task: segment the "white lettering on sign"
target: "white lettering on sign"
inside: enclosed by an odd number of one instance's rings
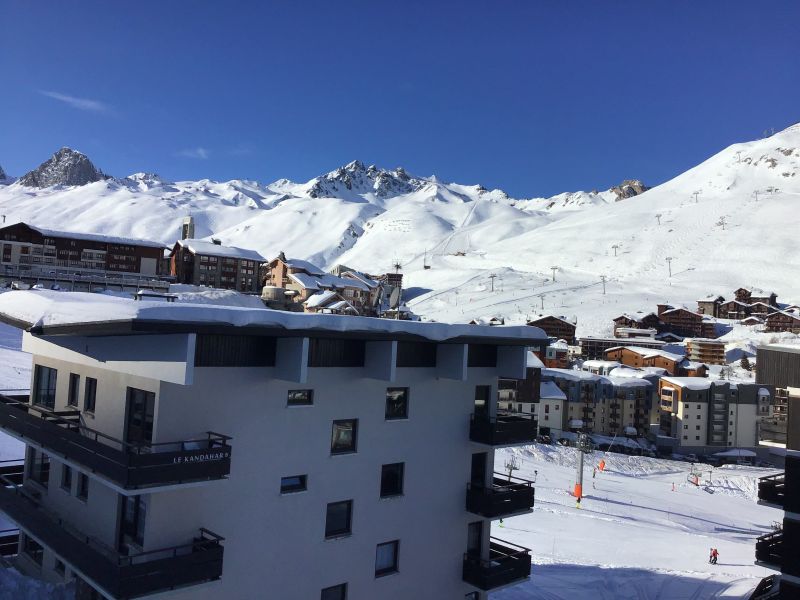
[[[178,464],[213,461],[224,460],[230,457],[230,453],[226,452],[214,452],[202,454],[174,457],[173,460],[173,464]]]

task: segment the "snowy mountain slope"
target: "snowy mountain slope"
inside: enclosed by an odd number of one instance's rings
[[[244,180],[170,182],[146,173],[79,186],[25,187],[18,182],[0,186],[0,209],[9,222],[29,221],[40,226],[134,236],[174,243],[184,216],[194,215],[198,237],[214,235],[229,244],[251,248],[271,257],[282,251],[329,268],[339,262],[370,272],[387,271],[397,261],[401,262],[414,310],[428,319],[464,321],[487,314],[500,314],[513,322],[540,311],[579,316],[579,334],[604,332],[615,313],[651,309],[656,300],[688,304],[712,291],[728,295],[741,284],[775,288],[782,299],[800,299],[800,280],[792,276],[798,266],[794,235],[800,220],[797,204],[800,197],[800,126],[793,126],[768,138],[731,146],[673,180],[632,197],[624,197],[645,188],[633,181],[604,192],[575,192],[547,198],[513,199],[501,191],[412,176],[401,169],[385,170],[356,161],[302,184],[282,179],[267,185]],[[606,295],[602,293],[601,275],[607,276]],[[489,274],[498,275],[492,292]],[[668,276],[667,258],[671,258],[672,278]]]

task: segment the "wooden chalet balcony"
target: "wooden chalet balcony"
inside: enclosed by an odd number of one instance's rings
[[[536,436],[536,423],[530,415],[499,413],[495,418],[472,415],[470,423],[470,440],[475,442],[493,446],[518,445],[533,443]]]
[[[759,503],[774,506],[781,509],[784,509],[785,491],[785,474],[776,475],[761,477],[758,484],[758,495]]]
[[[772,569],[780,571],[783,561],[783,531],[777,531],[757,537],[755,554],[756,556],[756,564]]]
[[[530,576],[531,568],[530,549],[491,537],[490,542],[490,558],[486,560],[468,554],[464,554],[462,577],[464,581],[484,591],[488,591],[517,582],[521,582]]]
[[[495,473],[491,485],[487,486],[468,483],[466,499],[466,508],[469,512],[489,518],[499,518],[531,511],[534,505],[535,493],[532,481],[512,476],[511,478],[501,473]]]
[[[0,511],[17,524],[23,531],[48,548],[85,579],[116,599],[134,598],[219,579],[222,574],[223,552],[223,538],[205,529],[200,529],[197,536],[185,544],[129,555],[119,554],[93,538],[82,534],[59,517],[44,509],[35,493],[11,482],[6,478],[0,478]]]
[[[79,411],[52,411],[0,395],[0,429],[16,438],[39,445],[48,452],[73,462],[125,489],[132,489],[226,478],[230,471],[231,449],[229,437],[209,431],[204,439],[162,443],[129,443],[81,425]]]

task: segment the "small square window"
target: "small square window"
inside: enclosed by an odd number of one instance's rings
[[[696,436],[696,440],[698,441],[700,440],[700,436]]]
[[[351,534],[351,526],[352,510],[353,502],[351,500],[329,503],[327,507],[325,533],[325,538],[330,538],[343,536]]]
[[[381,478],[380,497],[382,498],[403,495],[404,471],[404,462],[383,465],[381,471]]]
[[[386,405],[385,416],[386,420],[408,419],[408,398],[409,392],[408,388],[388,388],[386,394]]]
[[[398,558],[399,540],[394,541],[378,544],[376,550],[375,576],[378,577],[398,571]]]
[[[696,417],[698,420],[701,419],[701,415],[699,413]]]
[[[684,435],[683,438],[684,440],[688,440],[688,436],[686,435]]]
[[[683,426],[684,430],[688,429],[688,425],[684,424],[686,425]]]
[[[699,431],[701,428],[700,424],[699,426],[698,424],[696,427],[696,431],[697,430]]]
[[[358,419],[348,419],[346,420],[337,420],[333,421],[332,429],[331,448],[331,454],[340,454],[357,452],[357,435]]]
[[[288,390],[287,406],[304,406],[313,404],[313,390],[307,389],[303,390]]]
[[[338,585],[323,589],[321,592],[321,600],[346,600],[347,596],[347,584],[343,583]]]
[[[89,490],[89,480],[88,476],[82,473],[79,473],[77,479],[77,488],[76,497],[84,501],[88,500]]]
[[[697,409],[700,410],[701,410],[701,404],[697,404]]]
[[[62,465],[61,480],[60,487],[69,493],[71,492],[72,478],[72,470],[67,464]]]
[[[293,493],[294,492],[305,491],[307,488],[307,475],[297,475],[295,476],[290,476],[281,478],[281,494]]]

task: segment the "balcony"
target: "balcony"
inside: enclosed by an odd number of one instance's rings
[[[472,414],[470,424],[470,440],[478,443],[495,446],[532,444],[536,436],[536,422],[531,418],[526,416],[507,414],[498,414],[496,418],[480,417]]]
[[[773,506],[777,508],[784,509],[785,491],[785,477],[784,473],[760,478],[758,485],[758,496],[759,504]]]
[[[225,478],[229,475],[231,451],[230,437],[210,432],[205,439],[163,443],[128,443],[84,426],[80,423],[80,413],[76,411],[51,411],[0,395],[0,430],[27,443],[36,443],[47,451],[79,465],[124,489],[135,489]]]
[[[219,579],[222,574],[223,553],[222,538],[205,529],[200,529],[198,536],[186,544],[129,555],[121,555],[94,539],[79,533],[61,519],[41,507],[35,494],[0,477],[0,510],[28,534],[50,550],[92,584],[116,599],[127,599]]]
[[[756,543],[756,564],[771,569],[780,571],[783,560],[783,531],[780,530],[758,537]]]
[[[491,537],[490,542],[490,557],[487,561],[468,554],[464,554],[462,577],[464,581],[484,591],[493,590],[526,579],[530,576],[531,569],[530,550],[526,548]]]
[[[516,477],[512,477],[499,473],[495,473],[491,485],[487,486],[471,484],[467,486],[466,505],[466,511],[489,518],[499,518],[531,511],[534,505],[535,490],[531,481]]]

